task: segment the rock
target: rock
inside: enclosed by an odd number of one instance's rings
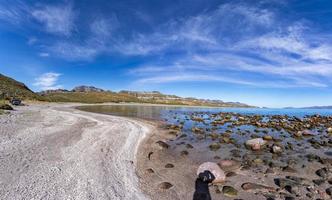
[[[279,154],[283,152],[281,151],[283,151],[281,147],[277,145],[273,145],[272,148],[272,152],[276,154]]]
[[[221,148],[221,145],[218,143],[213,143],[209,145],[210,150],[215,151],[216,151]]]
[[[293,168],[289,166],[286,166],[282,168],[283,173],[284,172],[293,173],[298,173],[296,172],[298,171]]]
[[[302,133],[303,136],[314,136],[315,134],[315,133],[309,130],[303,130]]]
[[[156,142],[161,148],[165,149],[169,148],[169,145],[166,143],[162,141],[158,141]]]
[[[294,133],[294,136],[299,137],[303,136],[302,135],[302,131],[298,131]]]
[[[234,172],[227,172],[226,175],[226,177],[232,177],[238,175]]]
[[[198,167],[197,172],[197,176],[205,171],[210,171],[215,177],[215,181],[214,179],[213,183],[221,183],[225,181],[226,180],[226,176],[224,172],[216,163],[210,162],[205,162]]]
[[[238,193],[238,191],[234,188],[230,186],[224,186],[222,190],[222,192],[225,196],[229,197],[233,198],[231,197],[236,197]]]
[[[249,192],[250,191],[256,192],[259,191],[267,192],[271,192],[275,191],[275,188],[272,187],[259,184],[247,182],[247,183],[242,184],[242,189]]]
[[[327,130],[328,133],[332,134],[332,127],[329,127]]]
[[[327,179],[329,175],[328,169],[326,168],[322,168],[318,170],[317,169],[316,174],[324,179]]]
[[[165,168],[174,168],[174,165],[170,163],[169,163],[165,165]]]
[[[269,140],[267,141],[272,140],[273,140],[273,137],[269,135],[264,135],[263,138],[265,140]]]
[[[170,183],[168,182],[163,182],[159,184],[158,187],[159,189],[166,190],[170,189],[170,188],[174,186]]]
[[[181,151],[180,155],[183,156],[185,156],[189,154],[189,152],[185,150],[183,151]]]
[[[259,150],[263,148],[263,146],[267,144],[267,142],[261,138],[254,138],[256,139],[251,139],[246,141],[245,145],[249,148],[251,148],[253,150]]]
[[[5,110],[13,110],[13,109],[10,105],[6,104],[0,104],[0,109]]]
[[[151,168],[150,168],[146,170],[148,173],[154,173],[154,170]]]
[[[312,182],[319,186],[320,185],[321,185],[326,181],[323,179],[315,179],[311,181],[314,181]]]
[[[302,185],[298,182],[290,179],[284,178],[275,178],[274,180],[275,184],[279,186],[281,188],[285,188],[287,186],[293,186],[291,187]]]
[[[191,148],[189,149],[195,148],[190,144],[186,144],[186,148]]]
[[[239,161],[231,160],[220,160],[218,164],[222,170],[223,169],[225,171],[234,171],[241,168],[241,163]]]
[[[330,196],[332,196],[332,187],[330,187],[326,189],[326,193]]]

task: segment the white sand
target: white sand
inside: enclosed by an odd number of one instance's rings
[[[20,107],[9,115],[0,115],[0,199],[147,199],[139,188],[139,181],[135,171],[137,149],[139,144],[151,129],[149,125],[130,119],[84,112],[71,108],[72,104],[45,104]]]

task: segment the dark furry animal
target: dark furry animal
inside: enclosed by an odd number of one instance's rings
[[[196,179],[195,186],[195,190],[193,198],[193,200],[211,200],[211,198],[209,190],[209,183],[211,183],[215,178],[215,176],[209,171],[204,171],[204,172],[199,174],[198,178]]]

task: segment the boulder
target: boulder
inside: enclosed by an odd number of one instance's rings
[[[328,133],[332,134],[332,127],[329,127],[327,130]]]
[[[221,183],[225,181],[226,180],[226,176],[224,171],[215,163],[211,162],[205,162],[200,165],[197,170],[197,176],[205,171],[210,171],[215,177],[214,181],[211,183]]]
[[[218,163],[221,169],[225,171],[234,171],[241,168],[241,163],[239,161],[231,160],[220,160],[222,161],[218,161],[220,162]]]
[[[245,145],[249,148],[251,148],[253,150],[259,150],[263,148],[267,143],[268,142],[261,138],[254,138],[256,139],[251,139],[246,141]]]

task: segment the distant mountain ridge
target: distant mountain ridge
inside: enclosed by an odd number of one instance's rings
[[[83,85],[75,87],[71,90],[61,89],[51,90],[47,90],[35,93],[24,84],[4,75],[0,74],[0,99],[10,99],[14,97],[26,100],[28,99],[33,100],[37,100],[53,102],[70,102],[93,103],[122,102],[148,103],[155,104],[181,105],[196,106],[228,107],[254,107],[243,103],[235,102],[224,102],[220,100],[200,99],[189,97],[185,98],[174,95],[164,94],[158,91],[128,91],[124,90],[117,92],[108,91],[92,86],[87,86]]]
[[[312,106],[310,107],[302,107],[302,109],[332,109],[332,106]]]
[[[40,92],[41,95],[50,99],[50,101],[63,101],[78,102],[86,100],[90,98],[89,102],[93,103],[110,102],[121,102],[121,97],[130,102],[149,103],[180,105],[205,106],[222,107],[254,107],[243,103],[235,102],[226,102],[219,100],[199,99],[191,97],[185,98],[174,95],[164,94],[158,91],[133,91],[123,90],[117,93],[116,92],[108,91],[92,86],[78,86],[71,90],[51,90]]]

